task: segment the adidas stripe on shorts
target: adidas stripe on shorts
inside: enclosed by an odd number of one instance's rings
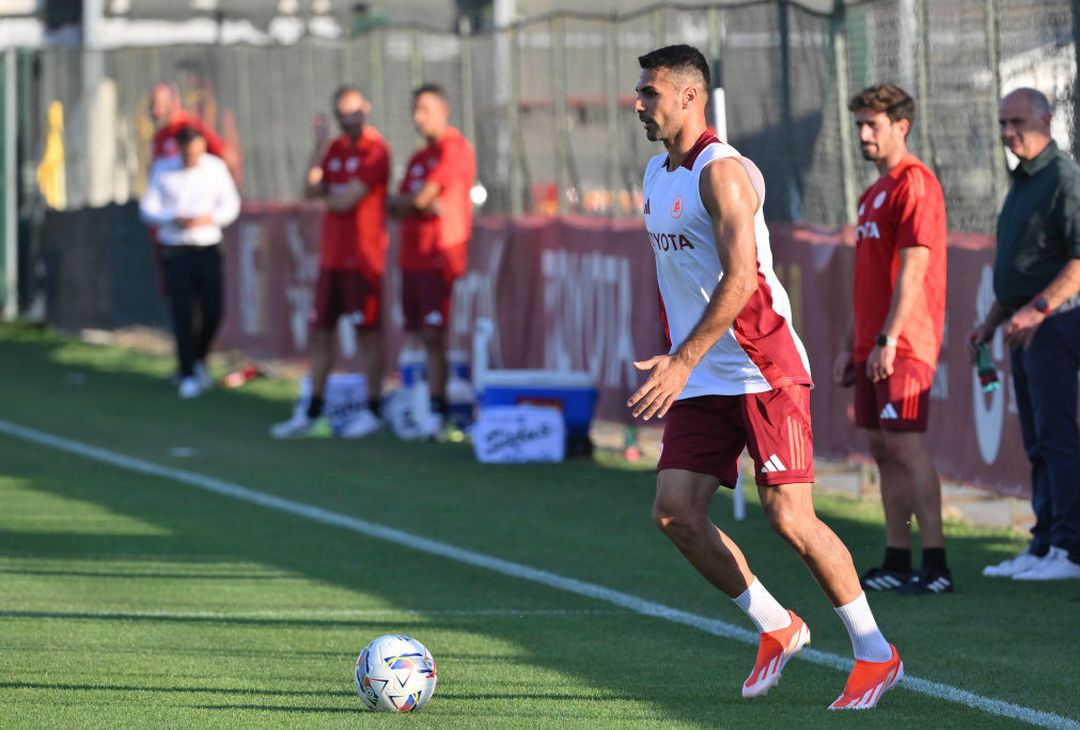
[[[885,380],[876,383],[872,382],[866,372],[866,362],[855,362],[854,408],[855,414],[855,425],[860,428],[893,431],[926,432],[928,422],[929,398],[935,368],[919,360],[898,357],[895,361],[893,374]]]
[[[662,448],[657,470],[678,469],[716,476],[725,487],[734,488],[738,478],[738,461],[744,446],[753,459],[755,482],[761,486],[814,482],[812,434],[810,412],[810,387],[792,385],[760,393],[727,396],[711,395],[675,401],[666,416]]]

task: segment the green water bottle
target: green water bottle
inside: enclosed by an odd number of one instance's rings
[[[984,393],[990,393],[1000,389],[1001,385],[996,367],[995,366],[987,344],[986,342],[977,344],[976,351],[976,362],[975,364],[981,387]]]

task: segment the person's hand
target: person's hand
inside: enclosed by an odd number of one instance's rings
[[[356,207],[358,201],[363,195],[367,189],[362,182],[354,178],[338,188],[336,185],[332,194],[328,196],[326,202],[329,209],[335,212],[342,213],[348,213]]]
[[[973,329],[969,334],[967,341],[967,349],[972,362],[975,362],[977,355],[977,349],[978,345],[988,342],[992,339],[996,326],[990,326],[988,322],[984,321]]]
[[[836,385],[847,388],[853,386],[855,382],[855,373],[853,355],[850,350],[844,350],[838,354],[833,367],[833,380]]]
[[[876,383],[884,380],[891,376],[894,371],[894,365],[896,354],[896,346],[885,345],[887,346],[875,346],[871,352],[866,365],[866,372],[871,381]]]
[[[211,225],[213,222],[213,217],[205,214],[196,216],[177,216],[174,220],[175,225],[183,229],[187,229]]]
[[[316,114],[313,119],[312,126],[315,149],[324,152],[329,144],[329,128],[327,118],[322,114]]]
[[[387,197],[386,206],[390,216],[396,218],[403,218],[407,216],[411,207],[408,196],[398,195],[392,195]]]
[[[1003,328],[1003,333],[1006,343],[1013,348],[1028,349],[1037,329],[1045,320],[1047,316],[1037,310],[1029,304],[1021,308],[1006,321]]]
[[[672,355],[658,355],[643,361],[634,361],[634,367],[643,371],[651,370],[648,380],[627,400],[627,407],[631,409],[634,416],[640,416],[647,421],[653,416],[662,417],[666,414],[677,396],[681,393],[692,369],[679,358]]]

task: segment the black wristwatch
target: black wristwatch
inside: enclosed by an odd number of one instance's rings
[[[898,344],[898,339],[894,337],[890,337],[883,333],[879,333],[876,339],[875,344],[880,347],[894,347]]]
[[[1031,302],[1032,307],[1037,311],[1045,315],[1049,315],[1052,310],[1047,300],[1044,296],[1040,295]]]

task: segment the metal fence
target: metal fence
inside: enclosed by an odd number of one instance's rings
[[[484,213],[579,213],[609,216],[637,215],[643,165],[660,147],[646,141],[631,111],[640,53],[667,43],[686,42],[705,50],[727,95],[728,139],[763,169],[768,185],[767,218],[833,226],[852,222],[854,196],[874,177],[873,167],[859,159],[846,101],[852,92],[873,82],[894,81],[908,88],[920,104],[910,146],[936,169],[945,189],[952,229],[988,231],[1007,182],[996,122],[999,92],[1022,85],[1038,86],[1057,104],[1054,133],[1065,149],[1073,149],[1076,60],[1073,0],[867,0],[822,15],[783,0],[704,8],[664,5],[630,15],[558,14],[524,21],[504,29],[472,34],[397,27],[375,29],[337,43],[306,39],[292,46],[192,46],[108,50],[49,50],[32,57],[31,120],[22,130],[26,182],[45,148],[48,103],[58,99],[64,106],[67,207],[100,205],[137,196],[144,181],[152,127],[146,111],[148,89],[154,80],[176,81],[188,108],[202,115],[243,152],[244,192],[249,199],[296,200],[312,143],[311,116],[329,110],[332,89],[345,82],[357,83],[374,103],[371,118],[393,148],[395,180],[418,141],[411,127],[411,89],[426,80],[444,84],[451,98],[455,123],[476,143],[480,179],[490,193]]]

